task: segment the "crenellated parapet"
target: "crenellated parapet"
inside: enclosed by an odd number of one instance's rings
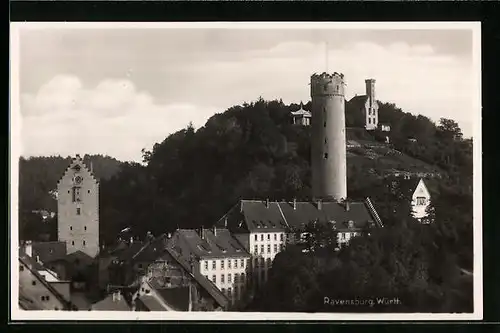
[[[340,73],[335,72],[331,74],[324,72],[320,74],[313,74],[311,77],[311,96],[327,96],[332,95],[345,96],[345,86],[344,75]]]

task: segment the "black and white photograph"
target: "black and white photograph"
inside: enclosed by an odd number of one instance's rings
[[[424,320],[481,320],[483,309],[481,185],[481,31],[479,22],[283,23],[18,23],[11,23],[10,191],[11,318],[26,320]]]

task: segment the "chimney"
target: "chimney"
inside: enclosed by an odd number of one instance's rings
[[[167,239],[170,239],[172,237],[171,233],[168,233],[167,235]]]
[[[94,162],[90,161],[90,172],[93,173],[93,163]]]
[[[317,201],[317,206],[318,210],[321,210],[322,208],[322,201],[320,200]]]
[[[26,241],[24,245],[24,252],[30,257],[32,257],[32,241]]]
[[[293,200],[293,209],[296,210],[296,206],[297,202],[295,197]]]
[[[131,238],[130,236],[130,244],[133,244],[133,240],[134,241],[132,236]]]
[[[243,212],[243,200],[241,200],[240,203],[240,212]]]
[[[224,224],[225,228],[227,228],[227,224],[228,220],[226,215]]]
[[[267,197],[266,202],[266,208],[269,208],[269,200]]]
[[[201,230],[200,234],[202,240],[206,239],[205,238],[205,230],[203,225],[201,228]]]
[[[350,203],[349,201],[345,201],[345,208],[346,212],[349,212],[350,210]]]
[[[213,230],[214,236],[217,237],[217,229],[215,225],[213,228]]]

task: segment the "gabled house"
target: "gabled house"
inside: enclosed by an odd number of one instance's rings
[[[144,284],[144,278],[161,295],[173,294],[189,297],[192,311],[208,311],[226,309],[229,302],[221,291],[194,268],[193,263],[184,257],[169,241],[169,235],[163,235],[143,244],[135,245],[131,243],[127,249],[121,249],[118,253],[114,253],[108,268],[110,270],[108,288],[137,288]],[[162,289],[179,289],[165,291]],[[190,290],[188,295],[185,290]]]
[[[42,266],[26,254],[20,253],[19,260],[19,304],[21,309],[30,310],[70,310],[72,307],[69,297],[69,281],[65,286],[61,284],[64,281],[59,281],[49,282],[38,272],[43,270]],[[52,285],[58,283],[60,285]]]
[[[430,204],[431,200],[431,195],[429,190],[426,185],[424,179],[420,178],[412,194],[411,204],[412,206],[412,214],[415,218],[424,223],[429,223],[429,221],[425,219],[428,215],[427,210]]]

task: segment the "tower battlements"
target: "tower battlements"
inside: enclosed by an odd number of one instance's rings
[[[337,95],[344,96],[345,93],[344,88],[345,88],[344,75],[340,73],[335,72],[331,74],[324,72],[320,74],[313,74],[311,77],[311,95],[316,96],[320,96]]]

